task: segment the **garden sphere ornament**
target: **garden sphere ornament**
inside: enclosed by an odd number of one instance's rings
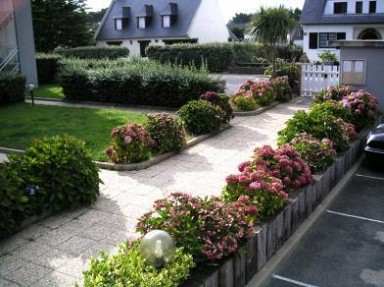
[[[165,264],[170,263],[173,259],[175,254],[176,248],[175,243],[173,239],[170,234],[165,231],[161,230],[152,230],[145,235],[142,240],[140,246],[140,251],[141,255],[145,258],[148,263],[157,268],[162,268]]]

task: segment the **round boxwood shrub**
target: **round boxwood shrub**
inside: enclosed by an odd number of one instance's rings
[[[193,134],[199,135],[213,132],[219,130],[224,121],[225,114],[222,109],[204,100],[198,100],[196,101],[191,101],[185,105],[181,107],[178,113],[185,126],[187,131]]]
[[[84,287],[107,286],[124,286],[147,287],[169,287],[178,286],[189,277],[191,270],[195,265],[192,256],[184,252],[182,248],[177,248],[173,261],[166,265],[161,269],[157,269],[146,262],[146,261],[140,254],[139,242],[131,243],[127,242],[120,245],[117,254],[109,256],[102,251],[100,259],[91,259],[90,266],[88,270],[84,272]]]
[[[106,149],[106,153],[111,160],[116,163],[134,163],[146,160],[152,155],[152,149],[155,145],[155,141],[151,137],[149,133],[140,125],[136,124],[129,124],[119,127],[113,129],[111,135],[112,139],[111,145]]]
[[[179,151],[186,146],[186,132],[184,127],[180,120],[176,116],[166,113],[162,113],[158,114],[147,114],[147,121],[145,125],[145,128],[149,133],[152,138],[156,143],[154,149],[156,152],[163,153],[171,151]]]
[[[43,212],[51,212],[88,205],[94,202],[99,194],[99,183],[101,182],[99,178],[97,165],[93,162],[89,152],[86,148],[84,141],[75,138],[71,136],[54,136],[34,140],[32,146],[26,149],[25,155],[13,155],[9,156],[10,163],[11,167],[18,171],[18,175],[23,181],[23,190],[25,190],[29,198],[29,202],[26,212],[29,214],[40,214]]]

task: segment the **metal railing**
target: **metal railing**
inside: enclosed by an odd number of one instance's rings
[[[18,54],[18,49],[15,47],[9,48],[11,47],[1,47],[0,45],[0,71],[4,71],[12,73],[15,73],[19,71]]]
[[[0,19],[0,32],[3,29],[12,21],[13,17],[13,12],[12,10],[10,11],[2,11],[6,14],[1,18]]]

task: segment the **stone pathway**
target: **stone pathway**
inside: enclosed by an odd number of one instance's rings
[[[34,287],[74,286],[75,282],[82,283],[82,270],[88,269],[90,257],[97,256],[100,251],[113,252],[119,242],[136,238],[135,229],[136,219],[150,209],[155,200],[167,196],[173,192],[187,192],[198,196],[219,195],[225,183],[225,177],[231,173],[237,172],[237,164],[249,159],[255,147],[269,144],[276,146],[277,131],[281,129],[286,121],[298,110],[307,108],[306,101],[301,98],[293,102],[279,105],[257,116],[237,118],[233,120],[233,127],[161,163],[142,171],[119,172],[102,170],[100,176],[104,183],[100,187],[101,195],[97,202],[91,207],[65,213],[45,219],[28,227],[7,240],[0,243],[0,286],[5,287],[23,286]]]

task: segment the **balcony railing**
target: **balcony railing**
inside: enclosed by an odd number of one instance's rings
[[[8,47],[0,46],[0,71],[10,72],[11,73],[15,73],[19,71],[18,53],[18,49],[15,47]]]
[[[9,23],[13,20],[13,11],[0,11],[0,31],[6,28]]]

